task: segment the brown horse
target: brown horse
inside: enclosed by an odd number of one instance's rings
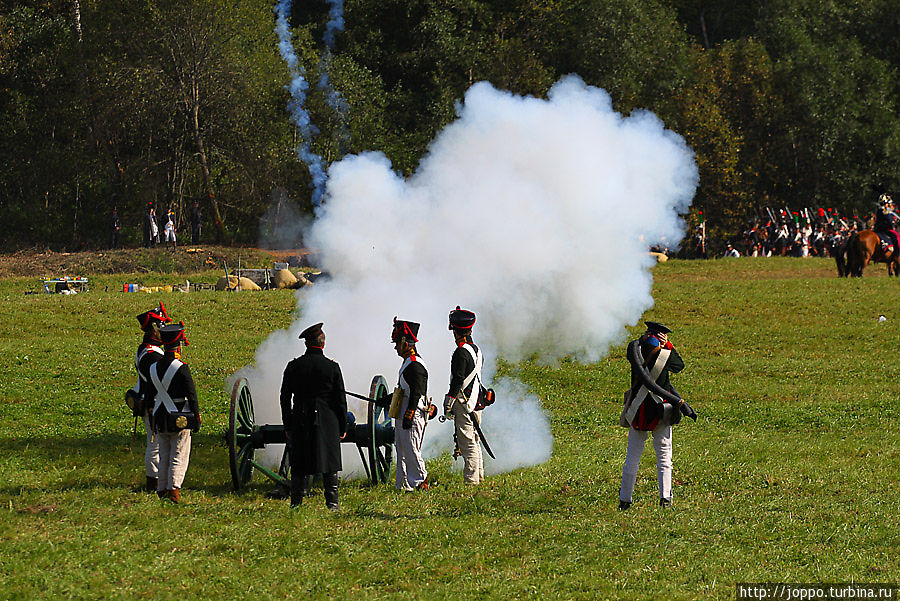
[[[871,262],[883,262],[887,264],[889,276],[894,275],[900,276],[900,253],[897,248],[887,251],[883,250],[878,234],[870,230],[864,230],[852,234],[847,244],[846,257],[847,262],[846,271],[852,277],[862,277],[864,268]]]

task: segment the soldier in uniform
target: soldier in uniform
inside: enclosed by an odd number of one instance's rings
[[[338,511],[338,473],[342,468],[340,441],[345,435],[347,427],[347,406],[341,369],[338,364],[324,355],[325,336],[321,322],[304,330],[300,335],[306,346],[305,354],[289,362],[284,371],[280,395],[282,418],[290,448],[291,470],[291,507],[301,506],[303,497],[309,495],[310,475],[322,474],[326,507],[334,511]]]
[[[453,333],[457,345],[451,359],[451,377],[449,390],[444,399],[444,415],[448,417],[452,416],[454,423],[456,447],[464,462],[463,475],[466,484],[479,484],[484,477],[483,461],[481,449],[473,423],[473,419],[481,420],[481,411],[475,411],[481,386],[482,352],[473,342],[472,332],[476,317],[472,311],[463,310],[458,306],[449,315],[449,328]]]
[[[115,207],[112,212],[111,220],[110,224],[111,228],[111,240],[110,249],[117,249],[119,244],[120,221],[118,213]]]
[[[164,227],[164,239],[167,249],[170,240],[172,244],[172,251],[176,250],[176,225],[175,220],[176,218],[174,210],[170,208],[167,214],[167,221]]]
[[[672,425],[677,424],[684,413],[696,420],[696,415],[677,393],[669,381],[669,373],[679,373],[684,367],[684,362],[667,338],[671,330],[660,323],[647,321],[647,330],[639,339],[629,344],[628,357],[631,367],[631,388],[626,392],[624,409],[620,418],[620,425],[629,428],[626,458],[623,468],[619,497],[619,510],[626,510],[632,505],[632,496],[638,472],[639,462],[648,434],[652,432],[657,461],[658,484],[661,507],[670,507],[672,502]]]
[[[153,412],[153,424],[159,443],[159,460],[160,466],[157,492],[160,498],[169,499],[176,503],[180,502],[180,490],[189,465],[191,442],[191,432],[198,432],[202,421],[195,385],[188,365],[181,360],[182,344],[188,345],[184,335],[185,329],[183,323],[163,325],[159,330],[165,353],[150,369],[151,380],[156,390]]]
[[[143,339],[137,350],[134,361],[138,377],[136,384],[129,392],[134,417],[141,417],[146,429],[145,468],[146,478],[146,491],[157,492],[159,465],[159,444],[151,425],[151,410],[155,394],[155,390],[150,380],[150,367],[164,355],[158,327],[171,321],[164,306],[161,302],[157,308],[138,315],[137,319],[144,334]]]
[[[426,395],[428,374],[427,369],[417,354],[415,345],[420,324],[408,321],[400,321],[394,317],[392,339],[396,353],[403,359],[399,374],[397,410],[393,412],[397,455],[396,478],[395,485],[399,490],[412,491],[417,489],[428,490],[429,484],[425,463],[421,453],[429,406]]]
[[[873,227],[873,232],[886,234],[892,241],[895,249],[900,250],[900,242],[896,228],[900,219],[894,211],[894,207],[893,202],[890,196],[886,194],[882,194],[879,199],[877,210]]]

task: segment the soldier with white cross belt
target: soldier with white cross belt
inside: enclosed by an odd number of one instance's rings
[[[160,497],[177,503],[181,501],[180,490],[188,468],[191,448],[191,432],[199,431],[201,418],[196,388],[188,365],[181,360],[181,344],[187,345],[184,335],[184,324],[168,324],[159,329],[165,355],[150,368],[151,380],[156,390],[153,412],[153,424],[155,435],[159,440],[159,475],[157,493]]]
[[[682,415],[687,415],[696,421],[696,413],[680,396],[669,381],[669,374],[684,370],[684,362],[667,337],[671,330],[660,323],[647,321],[647,330],[641,337],[628,345],[627,355],[631,366],[631,387],[625,394],[625,403],[620,418],[620,426],[628,428],[628,442],[619,495],[619,510],[627,510],[631,505],[641,455],[648,435],[652,432],[657,461],[658,484],[661,507],[672,506],[672,426],[679,423]]]
[[[466,484],[479,484],[484,478],[483,458],[476,430],[477,423],[481,418],[481,410],[476,410],[481,384],[481,374],[483,363],[482,351],[474,344],[472,332],[476,319],[475,313],[458,307],[449,313],[449,328],[453,333],[456,344],[451,360],[451,378],[448,392],[444,398],[444,416],[448,418],[452,415],[454,423],[456,451],[464,460],[463,475]]]
[[[146,492],[157,492],[159,463],[159,451],[158,438],[154,436],[150,418],[155,391],[150,380],[150,367],[163,356],[162,344],[159,333],[159,327],[171,321],[165,309],[164,305],[160,302],[158,307],[138,315],[137,319],[144,334],[134,358],[135,367],[138,377],[136,384],[125,392],[125,400],[134,417],[143,419],[146,430],[146,444],[144,458],[146,478]]]

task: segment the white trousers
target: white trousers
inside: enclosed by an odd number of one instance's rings
[[[463,404],[457,400],[452,407],[452,412],[454,416],[454,424],[457,445],[464,462],[463,473],[464,481],[468,484],[479,484],[484,478],[483,460],[481,447],[472,420]],[[480,424],[480,411],[476,413]]]
[[[156,438],[159,442],[159,471],[157,491],[180,489],[188,468],[191,444],[191,432],[188,428],[175,433],[155,433]]]
[[[149,416],[145,414],[142,419],[145,426],[146,432],[145,466],[146,476],[150,478],[157,478],[159,471],[159,437],[155,435],[151,428]]]
[[[652,431],[654,448],[656,452],[659,494],[661,498],[672,500],[672,458],[673,454],[671,425],[660,425]],[[631,503],[634,487],[636,482],[641,455],[649,432],[629,428],[626,458],[623,468],[622,479],[619,494],[619,499]]]
[[[427,471],[421,453],[426,423],[426,417],[424,411],[416,409],[412,423],[412,427],[407,430],[402,427],[402,416],[405,412],[408,400],[401,404],[401,418],[394,419],[395,444],[397,455],[395,484],[397,489],[409,491],[413,490],[427,478]]]

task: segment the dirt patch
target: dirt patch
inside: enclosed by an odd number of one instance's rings
[[[106,274],[151,272],[160,273],[194,273],[211,269],[237,268],[239,264],[245,268],[271,268],[274,261],[281,261],[293,257],[292,262],[298,262],[310,252],[302,248],[288,251],[272,251],[254,248],[210,246],[183,246],[174,252],[163,248],[146,248],[74,252],[55,252],[43,249],[31,249],[0,255],[0,277],[20,276],[24,277],[75,276]]]

